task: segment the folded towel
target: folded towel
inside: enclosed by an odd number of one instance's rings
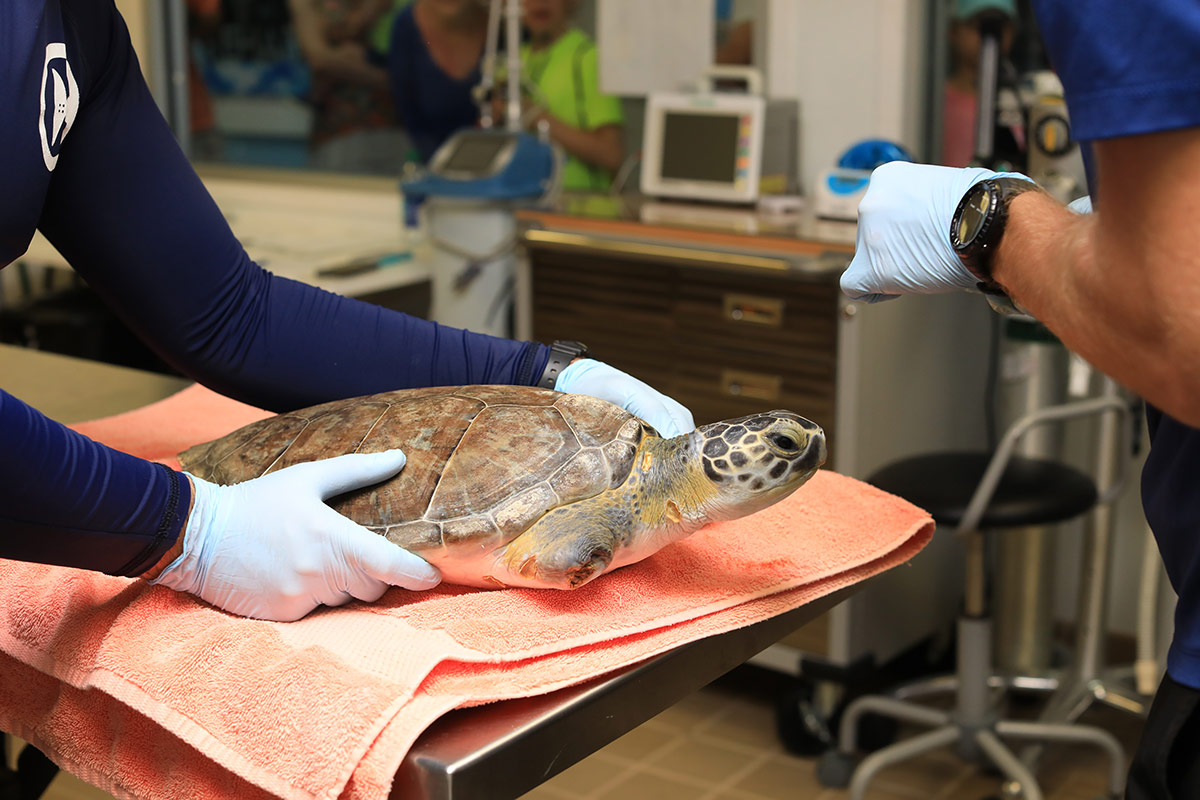
[[[66,769],[120,797],[263,797],[376,799],[388,796],[392,776],[414,740],[432,721],[453,708],[551,691],[648,658],[691,641],[763,620],[905,561],[920,551],[933,532],[928,514],[893,496],[833,472],[820,472],[789,499],[750,517],[714,524],[644,560],[571,592],[512,589],[485,591],[448,586],[417,594],[394,589],[376,603],[320,610],[295,624],[240,619],[168,589],[72,569],[0,561],[0,726],[38,745]],[[176,452],[265,415],[193,386],[166,400],[131,413],[78,426],[83,433],[120,449],[173,464]]]

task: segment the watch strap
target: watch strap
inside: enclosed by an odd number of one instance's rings
[[[1003,236],[1012,199],[1025,192],[1042,190],[1036,182],[1023,177],[1015,177],[1001,174],[981,182],[993,190],[995,200],[991,216],[985,227],[966,250],[955,248],[965,268],[979,281],[977,288],[985,294],[1007,297],[1006,291],[992,278],[992,260]],[[963,196],[953,218],[952,231],[952,243],[957,221],[975,186]]]
[[[553,389],[561,372],[575,359],[588,357],[590,353],[586,345],[580,342],[569,340],[557,340],[550,346],[549,357],[545,368],[539,380],[535,385],[540,388]]]

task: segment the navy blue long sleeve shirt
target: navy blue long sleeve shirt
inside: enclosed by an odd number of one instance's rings
[[[177,145],[145,85],[124,24],[111,0],[6,0],[0,12],[0,267],[22,256],[39,228],[88,284],[159,356],[189,377],[238,400],[276,411],[396,388],[467,383],[533,384],[547,361],[547,348],[453,329],[346,298],[269,274],[250,260]],[[157,562],[179,536],[191,498],[188,480],[176,471],[104,447],[51,420],[12,395],[0,390],[0,557],[88,568],[123,575],[138,575]]]

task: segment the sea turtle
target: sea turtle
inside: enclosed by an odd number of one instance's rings
[[[196,476],[220,484],[235,484],[293,464],[349,453],[402,448],[408,463],[395,478],[334,498],[333,508],[439,567],[445,582],[483,587],[516,586],[573,589],[609,570],[636,562],[709,522],[747,515],[787,496],[807,480],[826,459],[825,435],[817,425],[789,411],[778,410],[705,425],[691,433],[664,440],[645,422],[617,406],[593,397],[519,386],[464,386],[402,390],[337,401],[264,419],[179,454],[182,466]]]

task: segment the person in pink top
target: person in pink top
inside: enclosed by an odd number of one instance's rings
[[[1011,49],[1015,30],[1016,9],[1013,0],[955,0],[949,32],[951,72],[945,84],[941,165],[966,168],[976,156],[975,143],[978,108],[978,88],[981,42],[979,22],[986,15],[998,15],[1004,18],[1000,45],[1002,58],[1006,58]],[[1008,127],[1018,147],[1024,148],[1024,131],[1010,117],[1017,111],[1015,94],[1003,89],[998,100],[1002,110],[1000,123]]]

